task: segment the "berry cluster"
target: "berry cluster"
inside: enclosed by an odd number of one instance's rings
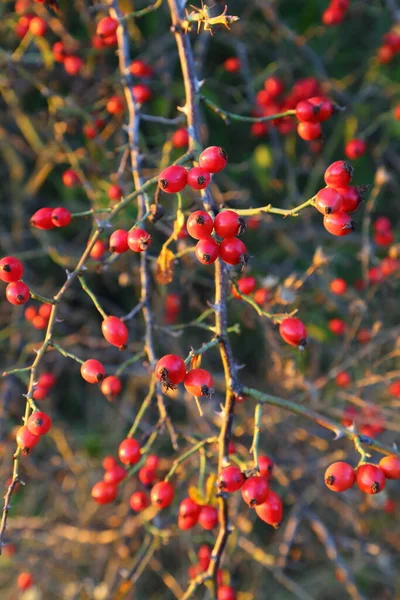
[[[350,0],[330,0],[330,3],[328,7],[324,12],[322,16],[322,23],[327,26],[334,26],[342,23],[345,19],[347,15],[350,5]]]
[[[11,304],[18,305],[26,304],[30,297],[30,291],[28,286],[21,280],[24,272],[24,268],[21,262],[16,258],[11,256],[7,256],[0,260],[0,279],[8,284],[6,288],[6,298]]]
[[[334,113],[337,109],[336,105],[332,103],[329,99],[323,96],[316,96],[301,101],[297,103],[295,109],[297,118],[299,122],[297,129],[297,133],[303,140],[310,141],[320,138],[322,134],[321,122],[328,120]]]
[[[58,207],[54,209],[50,207],[44,207],[35,212],[30,220],[30,224],[34,227],[43,230],[48,230],[57,227],[64,227],[70,224],[72,218],[71,213],[69,210],[63,207]]]
[[[16,435],[16,441],[19,448],[20,448],[23,455],[27,455],[31,452],[32,448],[36,446],[40,440],[41,436],[45,435],[51,429],[52,421],[50,417],[45,413],[36,409],[28,418],[25,425],[19,428]]]
[[[381,492],[385,487],[386,483],[386,479],[400,479],[400,458],[394,455],[382,457],[378,465],[370,463],[363,463],[355,469],[348,463],[344,462],[336,462],[329,466],[325,473],[325,483],[330,490],[337,492],[342,492],[351,488],[356,483],[361,491],[367,494],[375,494]]]
[[[169,354],[162,357],[157,363],[155,369],[155,374],[157,378],[163,385],[166,390],[171,389],[176,389],[182,381],[187,392],[197,397],[210,397],[214,391],[214,384],[212,375],[206,370],[199,368],[192,369],[187,372],[185,362],[178,356],[173,354]]]
[[[382,45],[378,48],[377,55],[377,59],[379,63],[384,64],[390,63],[400,51],[400,33],[398,29],[394,29],[390,31],[383,36],[383,41]]]

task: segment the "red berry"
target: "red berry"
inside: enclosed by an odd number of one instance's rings
[[[345,146],[344,152],[347,158],[351,160],[355,160],[363,156],[367,150],[367,146],[364,140],[358,139],[351,139]]]
[[[108,188],[107,193],[108,196],[111,201],[118,201],[122,198],[123,194],[123,189],[117,184],[113,184]]]
[[[67,169],[62,175],[62,181],[65,187],[71,188],[74,187],[79,184],[80,180],[78,175],[75,171],[71,169]]]
[[[118,21],[111,17],[107,16],[101,19],[98,23],[96,29],[96,34],[102,37],[109,37],[117,31],[118,27]]]
[[[342,188],[337,188],[336,191],[341,195],[342,201],[342,207],[341,207],[344,212],[349,214],[357,211],[361,205],[363,198],[362,190],[359,188],[351,186],[347,186]]]
[[[126,478],[127,472],[121,465],[116,464],[109,468],[104,475],[104,481],[112,484],[117,485]]]
[[[6,288],[6,297],[9,302],[14,305],[20,305],[25,304],[29,300],[30,296],[30,291],[28,286],[24,282],[20,281],[16,281],[8,284]]]
[[[184,380],[186,373],[186,365],[182,358],[176,355],[169,354],[162,357],[157,363],[155,369],[155,374],[158,380],[161,381],[166,388],[174,388]]]
[[[331,187],[338,188],[346,187],[350,182],[352,178],[353,174],[353,167],[348,163],[344,161],[336,161],[329,166],[326,170],[324,175],[324,179],[327,186]]]
[[[258,458],[258,465],[261,478],[262,477],[266,478],[267,480],[271,479],[273,472],[274,467],[274,463],[270,457],[262,455],[261,454]]]
[[[255,507],[255,510],[259,518],[276,529],[278,528],[282,520],[283,516],[283,505],[281,500],[279,496],[271,490],[265,502]]]
[[[182,166],[178,165],[172,165],[163,170],[160,174],[158,178],[158,182],[159,186],[164,192],[169,193],[175,193],[179,192],[186,186],[187,182],[187,173],[186,169]]]
[[[394,273],[400,268],[400,264],[398,260],[394,258],[389,257],[385,257],[387,258],[382,259],[380,266],[382,274],[386,277],[390,276]]]
[[[104,481],[100,481],[94,485],[91,491],[91,496],[97,503],[102,504],[108,504],[114,501],[117,495],[118,490],[116,484],[110,483]]]
[[[125,109],[125,105],[123,97],[119,96],[113,96],[111,97],[110,97],[106,105],[106,109],[110,114],[114,115],[123,113]]]
[[[341,371],[336,375],[335,380],[336,385],[340,387],[345,387],[349,386],[351,382],[351,378],[349,374],[345,371]]]
[[[130,249],[135,252],[141,252],[145,251],[150,247],[152,240],[151,235],[145,230],[141,228],[136,227],[129,231],[128,236],[128,244]]]
[[[47,208],[42,208],[35,212],[32,216],[30,220],[30,224],[34,227],[39,229],[46,230],[52,229],[56,226],[53,224],[52,219],[53,208]]]
[[[291,345],[299,347],[299,349],[304,349],[307,343],[307,331],[305,326],[303,322],[299,319],[292,317],[288,317],[282,321],[279,328],[280,334],[284,341]]]
[[[253,508],[257,505],[264,503],[269,495],[270,489],[266,479],[260,476],[255,475],[248,478],[244,483],[241,491],[243,500],[251,507]]]
[[[375,494],[380,492],[384,489],[386,482],[385,474],[378,466],[373,464],[367,463],[368,464],[363,464],[357,468],[356,475],[356,480],[357,484],[361,491],[368,494]]]
[[[197,523],[202,507],[190,498],[186,498],[180,503],[179,510],[179,527],[184,530],[192,528]]]
[[[345,462],[335,462],[327,468],[324,478],[325,483],[330,490],[337,492],[341,492],[350,488],[354,485],[356,478],[355,472],[352,466]]]
[[[188,132],[186,128],[181,128],[177,130],[176,130],[172,136],[171,139],[172,145],[176,148],[185,148],[188,146],[189,140],[189,136]]]
[[[63,207],[56,207],[52,212],[51,216],[51,220],[54,226],[59,227],[64,227],[70,224],[72,218],[71,213],[69,210]]]
[[[225,71],[232,73],[239,72],[240,70],[240,60],[236,57],[231,57],[227,59],[226,59],[223,64]]]
[[[386,64],[390,62],[393,58],[395,54],[395,53],[394,49],[390,46],[385,44],[381,46],[378,50],[377,54],[378,62],[382,64]]]
[[[33,585],[34,581],[33,576],[28,572],[23,572],[21,573],[20,573],[17,579],[17,587],[21,590],[23,591],[28,589]]]
[[[225,151],[221,147],[215,146],[210,146],[201,153],[199,157],[199,162],[200,166],[210,173],[216,173],[222,170],[226,167],[228,161],[228,157]]]
[[[148,77],[152,75],[153,71],[152,67],[145,63],[144,61],[138,59],[133,61],[132,62],[130,66],[130,71],[133,76],[140,78],[144,78]]]
[[[336,7],[331,5],[323,12],[322,17],[322,23],[327,26],[332,26],[340,24],[344,20],[346,13]]]
[[[247,249],[244,243],[238,238],[234,237],[224,238],[220,244],[219,253],[220,258],[225,262],[230,265],[236,265],[240,264],[244,267],[247,263],[248,259],[247,253]]]
[[[50,429],[52,425],[52,421],[50,417],[46,413],[39,411],[34,411],[30,416],[27,421],[27,427],[32,434],[39,436],[46,434]]]
[[[392,226],[392,224],[389,218],[384,216],[381,216],[376,219],[373,225],[374,231],[378,232],[379,233],[386,233],[391,230]]]
[[[382,471],[387,479],[400,479],[400,457],[393,455],[388,455],[390,456],[385,456],[380,460],[379,465],[380,470]]]
[[[49,388],[43,386],[37,385],[36,384],[33,394],[33,399],[39,401],[40,401],[46,398],[49,392]]]
[[[40,436],[32,434],[26,425],[19,428],[16,437],[16,442],[18,446],[21,450],[23,455],[29,454],[34,446],[39,442]]]
[[[89,383],[93,384],[101,382],[103,380],[105,373],[105,369],[102,363],[95,359],[89,359],[82,364],[80,371],[83,379]]]
[[[204,529],[208,531],[213,529],[218,523],[218,511],[216,507],[209,505],[205,505],[201,507],[201,511],[198,520],[199,525]]]
[[[297,133],[303,140],[308,141],[315,140],[321,137],[322,131],[320,123],[304,122],[300,122],[297,127]]]
[[[246,226],[243,218],[241,217],[235,212],[231,210],[225,210],[218,213],[215,218],[214,223],[214,228],[217,235],[223,238],[231,238],[239,235],[245,231]]]
[[[141,456],[141,451],[139,442],[132,438],[126,438],[120,443],[118,451],[118,455],[121,462],[126,465],[134,465],[140,460]]]
[[[323,223],[326,230],[333,235],[338,236],[344,236],[349,234],[355,230],[355,225],[350,216],[346,212],[340,211],[335,213],[326,215],[324,217]]]
[[[53,387],[56,383],[56,377],[51,373],[45,372],[40,375],[38,381],[38,385],[48,388],[49,388]]]
[[[241,294],[248,295],[252,293],[255,289],[257,282],[255,277],[250,276],[248,277],[244,277],[237,280],[236,283],[238,289]],[[237,291],[235,286],[232,284],[232,295],[236,298],[240,299],[240,296]]]
[[[214,383],[212,375],[207,371],[201,368],[197,368],[192,370],[187,373],[184,379],[184,386],[188,393],[198,397],[202,396],[211,397],[214,392]]]
[[[246,479],[244,474],[239,467],[235,466],[229,466],[222,469],[221,473],[218,480],[218,486],[220,490],[231,493],[236,491],[240,489],[243,485]]]
[[[113,232],[110,237],[109,242],[109,246],[110,252],[113,252],[119,254],[123,253],[129,250],[128,239],[128,231],[122,229],[118,229]]]
[[[328,120],[332,115],[334,111],[334,106],[330,100],[324,97],[319,96],[309,97],[308,102],[310,103],[316,108],[318,117],[318,121],[321,122]]]
[[[211,237],[210,237],[199,240],[196,245],[195,252],[197,258],[201,263],[206,265],[214,263],[217,258],[218,258],[220,250],[220,246],[216,240]]]
[[[76,76],[80,71],[81,70],[83,65],[83,61],[80,57],[76,56],[66,56],[64,60],[64,68],[67,73],[72,76]]]
[[[306,122],[318,122],[319,120],[318,115],[319,109],[307,100],[301,100],[296,106],[296,117],[299,121]]]
[[[394,110],[394,115],[397,120],[400,120],[400,104],[396,106]]]
[[[100,260],[104,255],[107,250],[107,247],[104,241],[100,240],[97,240],[93,246],[91,251],[90,252],[90,257],[94,260]]]
[[[32,325],[35,329],[39,330],[42,330],[46,328],[48,323],[48,320],[39,315],[35,316],[32,321]]]
[[[49,319],[52,309],[52,305],[50,304],[45,303],[41,305],[38,312],[41,316],[47,319]]]
[[[120,392],[122,388],[121,380],[116,375],[112,375],[107,377],[102,381],[101,386],[101,391],[104,395],[112,398],[113,397],[117,396]]]
[[[192,167],[187,174],[187,184],[195,190],[201,190],[206,188],[209,184],[211,180],[210,173],[201,167]]]
[[[211,559],[212,551],[211,547],[207,544],[202,544],[199,549],[197,553],[198,560],[202,570],[204,571],[208,569]]]
[[[90,140],[95,138],[96,137],[98,132],[97,129],[96,125],[92,123],[86,123],[83,128],[82,131],[86,138],[90,139]]]
[[[110,456],[106,456],[103,460],[102,464],[103,468],[107,471],[112,469],[112,468],[118,464],[116,459],[114,457]]]
[[[130,507],[136,512],[140,512],[146,509],[150,504],[150,500],[148,494],[142,491],[137,491],[131,496],[130,501]]]
[[[46,21],[42,18],[37,16],[34,16],[30,21],[29,26],[29,30],[33,35],[41,37],[44,36],[47,30],[47,25]]]
[[[35,307],[34,306],[30,306],[26,308],[24,312],[24,316],[27,321],[32,321],[35,316],[37,315],[37,311]]]
[[[257,122],[252,124],[250,129],[251,131],[251,135],[256,138],[260,137],[264,137],[267,135],[268,131],[268,127],[267,123],[263,122]]]
[[[342,295],[346,292],[347,288],[347,284],[345,280],[342,278],[336,278],[331,281],[330,285],[330,289],[333,294],[338,295]]]
[[[375,232],[374,235],[374,239],[375,243],[379,246],[387,246],[392,244],[394,240],[394,236],[392,231],[387,231],[389,232],[382,233],[384,234]]]
[[[160,460],[158,456],[156,455],[149,455],[146,460],[146,463],[145,463],[148,468],[154,470],[154,472],[158,468]]]
[[[213,231],[214,223],[212,218],[207,212],[199,210],[192,213],[189,216],[186,224],[189,235],[195,239],[199,240],[208,238]]]
[[[161,509],[165,508],[171,504],[174,498],[174,494],[175,494],[173,485],[170,482],[164,481],[155,484],[152,489],[150,496],[151,500],[151,504],[156,507]]]
[[[237,596],[236,592],[233,587],[228,586],[220,585],[217,590],[217,600],[237,600]]]
[[[128,330],[126,326],[122,320],[114,316],[109,316],[104,319],[101,326],[103,335],[106,340],[112,345],[115,346],[121,350],[125,348],[128,341]]]
[[[284,84],[282,80],[275,76],[272,76],[267,78],[264,82],[264,88],[268,94],[271,98],[275,98],[280,95],[284,92],[285,88]]]
[[[154,470],[147,466],[144,466],[139,470],[138,475],[139,480],[143,485],[148,486],[152,485],[157,478],[157,476]]]
[[[326,187],[318,191],[315,200],[315,205],[318,211],[323,214],[329,214],[338,212],[342,206],[342,198],[340,194],[336,189]]]
[[[328,326],[331,332],[335,335],[341,335],[345,332],[347,327],[345,323],[342,319],[334,318],[336,319],[331,319],[328,324]]]
[[[16,258],[11,256],[7,256],[0,260],[0,279],[5,282],[9,283],[11,282],[15,282],[22,278],[24,272],[24,268],[21,262]]]
[[[149,101],[152,95],[152,93],[150,89],[147,85],[143,84],[137,84],[132,87],[132,91],[134,98],[137,103],[142,104]]]

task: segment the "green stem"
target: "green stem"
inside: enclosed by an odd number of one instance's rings
[[[166,475],[164,479],[165,481],[169,481],[175,473],[179,466],[188,458],[197,452],[201,448],[208,444],[216,443],[217,439],[214,435],[214,437],[207,438],[199,442],[193,446],[186,452],[182,454],[179,458],[175,460],[170,470]]]
[[[145,352],[141,352],[137,354],[136,354],[128,359],[123,363],[119,366],[115,373],[116,377],[117,376],[121,375],[126,368],[131,365],[136,363],[137,362],[142,358],[146,356]]]
[[[262,412],[263,407],[261,403],[258,403],[255,408],[254,425],[254,429],[253,440],[251,448],[251,452],[253,453],[254,461],[254,468],[258,470],[259,469],[258,464],[258,451],[261,428]]]
[[[315,197],[313,197],[303,203],[292,209],[282,209],[274,207],[270,204],[263,207],[254,208],[246,209],[238,209],[234,211],[241,216],[246,216],[257,215],[261,213],[267,213],[281,215],[285,217],[291,216],[293,217],[298,216],[298,212],[309,206],[313,206],[315,201]]]
[[[100,209],[90,209],[85,211],[73,213],[70,215],[74,218],[89,216],[99,213],[108,213],[112,211],[112,209],[110,208],[104,208]]]
[[[47,298],[30,290],[30,295],[32,299],[38,300],[43,303],[52,305],[55,303],[53,298]]]
[[[296,112],[294,109],[288,110],[284,112],[272,115],[260,117],[254,117],[238,115],[238,114],[223,110],[217,105],[213,102],[204,96],[200,96],[200,99],[227,123],[231,120],[241,122],[251,123],[266,122],[271,121],[277,119],[295,116]]]
[[[103,319],[107,319],[107,314],[105,312],[102,308],[96,296],[91,290],[88,286],[83,276],[79,276],[78,279],[80,283],[82,288],[87,294],[91,299],[94,305],[103,318]]]
[[[16,368],[2,372],[1,376],[4,377],[15,374],[20,374],[18,373],[26,372],[31,370],[31,366],[27,367],[21,368]]]
[[[83,365],[84,361],[72,353],[69,352],[53,341],[51,340],[49,343],[50,347],[51,346],[64,356],[73,360]]]
[[[132,18],[136,18],[134,19],[140,18],[161,7],[163,0],[155,0],[157,1],[153,4],[143,9],[133,12],[127,14],[122,17],[123,22]]]
[[[142,403],[140,408],[137,414],[134,422],[132,426],[127,435],[127,437],[132,437],[134,436],[142,418],[147,409],[150,404],[154,394],[155,390],[155,379],[156,378],[152,377],[150,384],[149,390],[145,398]]]

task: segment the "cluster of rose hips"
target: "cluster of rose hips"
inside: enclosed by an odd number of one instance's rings
[[[33,395],[33,399],[37,401],[41,401],[47,397],[52,387],[56,384],[56,378],[52,373],[46,372],[40,375],[37,382],[34,386]]]
[[[198,160],[200,166],[192,167],[188,172],[186,168],[180,165],[172,165],[163,170],[158,177],[158,185],[165,193],[179,193],[188,185],[195,190],[203,190],[208,186],[211,180],[211,175],[223,170],[227,166],[228,158],[226,152],[220,147],[214,146],[210,146],[201,153]]]
[[[105,396],[110,399],[114,399],[120,392],[122,388],[122,384],[120,378],[114,375],[105,377],[105,369],[103,364],[99,361],[95,359],[89,359],[82,363],[80,371],[83,379],[90,384],[94,384],[101,383],[100,389]]]
[[[185,388],[189,394],[198,397],[210,397],[214,391],[214,384],[212,375],[206,369],[197,368],[186,371],[186,364],[182,358],[173,354],[169,354],[162,357],[157,363],[155,369],[156,378],[161,382],[166,390],[171,389],[176,389],[179,384],[183,382]]]
[[[376,494],[382,491],[385,487],[387,479],[391,480],[400,479],[400,458],[395,455],[389,455],[382,458],[378,465],[370,463],[363,463],[355,469],[348,463],[339,461],[329,466],[325,473],[325,483],[330,490],[337,492],[342,492],[351,488],[356,483],[361,491],[367,494]]]
[[[390,219],[387,217],[381,216],[374,221],[373,226],[373,232],[374,242],[379,246],[386,246],[391,245],[394,241],[394,235],[392,229],[392,225]]]
[[[323,223],[326,230],[333,235],[338,236],[343,236],[347,235],[353,231],[355,226],[350,216],[353,213],[360,207],[366,187],[362,186],[354,187],[349,185],[353,175],[353,167],[348,163],[344,161],[336,161],[329,166],[326,170],[324,176],[326,187],[319,190],[315,197],[315,205],[318,211],[324,215]]]
[[[380,64],[385,64],[390,63],[393,59],[400,51],[400,32],[397,28],[383,35],[383,43],[378,49],[377,54],[377,58]]]
[[[24,456],[30,453],[33,447],[37,445],[43,435],[47,434],[52,425],[52,419],[45,413],[43,411],[35,410],[28,418],[25,425],[19,428],[17,432],[16,439],[17,444]]]
[[[355,405],[350,405],[345,408],[341,421],[344,426],[350,427],[355,423],[360,434],[373,438],[375,437],[384,431],[384,420],[379,406],[370,406],[366,405],[361,408],[361,413]],[[345,372],[340,372],[336,378],[336,382],[338,383],[338,377],[341,376],[343,381],[345,375],[351,377]]]
[[[321,122],[328,120],[337,110],[337,106],[324,96],[316,96],[301,101],[295,106],[296,114],[296,118],[298,119],[299,123],[297,127],[297,133],[304,141],[312,141],[321,138],[322,132]]]
[[[253,299],[259,306],[263,306],[273,299],[273,294],[272,290],[263,287],[256,289],[257,285],[257,279],[253,276],[246,276],[238,279],[232,286],[231,290],[232,294],[235,298],[240,299],[240,294],[246,295],[250,295],[254,293]]]
[[[208,544],[202,544],[199,548],[197,554],[198,562],[190,566],[188,570],[188,575],[191,580],[208,570],[211,561],[212,549]],[[225,572],[220,568],[217,573],[217,600],[237,600],[237,595],[235,589],[230,585],[224,584]]]
[[[327,26],[334,26],[339,24],[343,22],[347,15],[350,4],[350,0],[330,0],[330,3],[328,7],[324,12],[322,16],[322,23]]]
[[[63,207],[52,208],[50,207],[43,207],[35,212],[30,219],[30,224],[34,227],[43,230],[49,230],[57,227],[59,228],[68,226],[72,220],[71,212],[67,209]]]
[[[8,284],[6,288],[6,297],[9,302],[14,305],[21,305],[26,303],[30,297],[30,291],[28,286],[21,280],[24,272],[24,268],[21,262],[17,258],[10,256],[6,256],[0,260],[0,279]]]

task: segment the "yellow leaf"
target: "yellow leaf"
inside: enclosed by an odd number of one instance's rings
[[[208,501],[204,497],[200,490],[194,486],[190,486],[188,489],[188,494],[191,499],[199,505],[206,505]]]
[[[190,362],[190,370],[198,368],[201,366],[202,355],[194,355]]]
[[[178,209],[176,218],[174,222],[174,232],[175,240],[181,231],[185,223],[185,218],[183,213],[180,209],[179,211]]]
[[[258,145],[254,151],[254,158],[257,165],[262,168],[271,168],[273,161],[272,154],[269,148],[265,145]]]
[[[211,474],[208,478],[206,484],[206,495],[207,503],[210,504],[217,504],[218,501],[216,495],[216,485],[217,478],[215,474]]]
[[[171,283],[173,279],[174,271],[174,266],[173,262],[175,258],[173,252],[166,247],[163,247],[157,259],[157,263],[156,278],[157,282],[163,285]]]

